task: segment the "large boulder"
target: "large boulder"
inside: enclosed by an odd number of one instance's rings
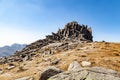
[[[109,73],[109,68],[108,70],[107,68],[105,73],[103,72],[96,71],[89,69],[91,70],[87,69],[82,69],[84,70],[74,71],[67,71],[54,76],[48,79],[49,80],[120,80],[120,74],[118,73],[114,73],[114,70],[113,73]],[[101,69],[100,67],[99,69]]]
[[[39,80],[46,80],[51,77],[55,75],[57,75],[57,74],[62,72],[63,71],[55,67],[49,67],[42,72]]]
[[[116,71],[109,69],[108,69],[101,67],[97,67],[87,68],[89,67],[85,68],[82,68],[80,67],[78,62],[74,62],[71,64],[70,65],[68,69],[68,71],[58,74],[49,78],[48,80],[120,80],[120,73],[119,73]]]

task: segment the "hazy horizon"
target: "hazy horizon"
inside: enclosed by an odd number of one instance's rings
[[[40,39],[42,39],[47,35],[51,34],[51,32],[57,32],[58,28],[64,28],[64,25],[69,22],[73,21],[77,21],[80,24],[84,24],[90,26],[88,27],[92,27],[93,33],[93,40],[96,41],[100,41],[104,40],[110,42],[120,42],[120,36],[119,38],[120,30],[120,6],[119,8],[120,1],[118,0],[93,0],[51,0],[53,1],[47,0],[0,0],[0,43],[0,47],[6,45],[10,45],[15,43],[24,44],[28,44]]]

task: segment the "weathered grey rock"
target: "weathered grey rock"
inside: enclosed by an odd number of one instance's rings
[[[114,70],[101,67],[93,67],[88,70],[90,70],[96,72],[107,74],[117,74],[118,72]]]
[[[118,72],[113,70],[100,67],[85,68],[82,68],[79,64],[79,63],[75,61],[76,62],[71,63],[68,69],[68,71],[60,73],[49,78],[48,80],[120,80],[120,73],[118,73]]]
[[[46,80],[51,77],[57,74],[63,72],[61,70],[55,67],[48,67],[47,69],[42,72],[39,80]]]
[[[90,71],[85,80],[120,80],[120,77],[113,76],[112,74],[107,74],[96,72],[94,72]]]
[[[69,65],[68,70],[69,71],[78,71],[82,69],[82,68],[78,62],[76,61],[75,61]]]
[[[80,70],[82,71],[67,71],[54,76],[48,79],[49,80],[84,80],[88,74],[88,71],[84,71]]]
[[[56,75],[49,78],[48,80],[120,80],[120,74],[119,73],[113,74],[111,73],[107,73],[97,71],[93,71],[90,69],[81,69],[83,70],[75,71],[67,71]],[[108,72],[110,71],[109,70],[108,68],[106,71],[108,70]],[[114,71],[112,72],[114,73]]]

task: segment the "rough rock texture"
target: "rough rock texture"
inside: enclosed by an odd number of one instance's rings
[[[66,24],[64,29],[59,29],[57,33],[52,33],[52,35],[50,35],[46,36],[46,39],[56,40],[58,41],[61,40],[59,41],[64,40],[69,40],[67,39],[74,40],[88,40],[92,41],[92,32],[91,28],[88,28],[87,25],[80,25],[75,21],[71,22]]]
[[[108,72],[104,73],[102,73],[98,71],[95,72],[94,70],[88,70],[90,69],[86,70],[88,69],[83,70],[85,69],[82,70],[73,72],[72,70],[72,72],[66,71],[68,72],[61,73],[50,78],[47,80],[120,80],[120,74],[114,73],[116,74],[109,74]]]
[[[62,47],[66,49],[66,50],[68,49],[68,45],[66,43],[66,42],[69,43],[73,41],[77,41],[75,42],[82,41],[93,41],[92,38],[92,32],[91,28],[88,28],[87,25],[81,25],[76,22],[76,21],[72,21],[74,22],[67,23],[64,28],[65,29],[60,29],[56,32],[58,33],[52,33],[52,35],[50,35],[46,36],[46,38],[41,40],[35,41],[37,42],[31,43],[32,44],[26,46],[23,50],[15,52],[15,54],[11,56],[7,57],[4,57],[0,59],[0,63],[9,63],[7,62],[11,63],[9,62],[20,61],[18,62],[22,61],[31,60],[33,56],[34,56],[37,51],[41,51],[43,50],[39,50],[43,47],[52,43],[58,43],[62,42],[62,46],[64,46],[64,47]],[[51,53],[53,53],[50,49],[47,53],[53,54]],[[67,45],[65,46],[64,45]]]
[[[71,64],[70,65],[68,69],[69,71],[64,72],[56,75],[49,78],[48,80],[120,80],[120,73],[117,73],[117,72],[113,70],[100,67],[85,68],[81,68],[78,62],[74,62]],[[76,68],[73,66],[77,66]],[[77,68],[77,70],[75,69]]]
[[[42,72],[39,80],[46,80],[52,76],[56,75],[57,74],[63,72],[61,70],[55,67],[51,67],[47,68],[44,72],[43,70],[43,74]]]
[[[76,61],[75,61],[69,65],[68,70],[69,71],[78,71],[82,69],[82,68],[78,62]]]

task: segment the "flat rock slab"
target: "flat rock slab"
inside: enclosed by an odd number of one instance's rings
[[[120,80],[120,73],[117,72],[113,70],[109,69],[107,69],[99,67],[93,67],[93,68],[78,70],[80,71],[67,71],[56,75],[51,77],[52,78],[47,79],[50,80]]]

